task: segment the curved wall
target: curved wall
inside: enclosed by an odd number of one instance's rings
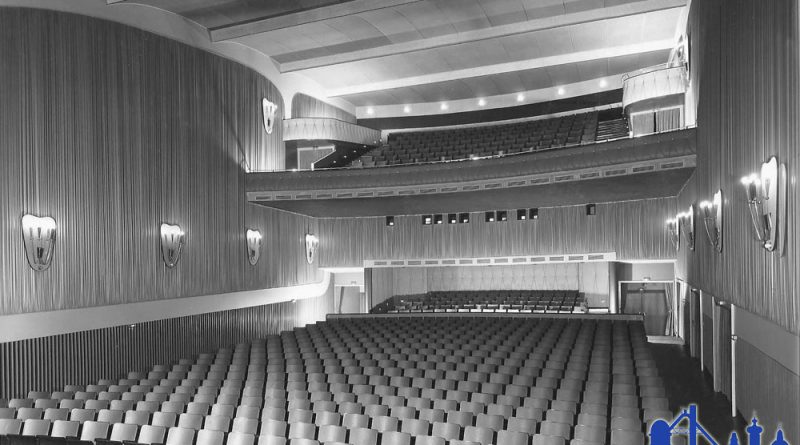
[[[305,94],[297,93],[292,98],[291,118],[328,118],[335,119],[355,124],[356,122],[356,116],[342,109],[329,104],[323,101]]]
[[[272,83],[250,68],[182,43],[113,22],[83,16],[35,9],[0,8],[0,131],[0,272],[0,314],[13,314],[177,298],[292,285],[320,281],[321,273],[305,261],[303,237],[316,226],[312,219],[246,204],[243,164],[252,169],[280,168],[284,159],[280,120],[270,136],[263,129],[260,105],[262,96],[281,104],[283,99]],[[54,216],[59,226],[52,268],[36,273],[26,264],[19,219],[26,213]],[[160,258],[158,228],[161,222],[179,223],[189,238],[181,260],[174,269],[167,269]],[[259,228],[265,237],[261,261],[254,268],[246,261],[244,228]]]

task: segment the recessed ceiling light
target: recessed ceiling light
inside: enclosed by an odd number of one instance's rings
[[[516,96],[517,103],[518,102],[522,102],[526,99],[525,98],[524,94],[520,93]]]
[[[411,111],[411,107],[409,105],[405,105],[403,109],[403,112],[406,113],[410,113]]]
[[[601,88],[605,88],[608,84],[607,80],[605,79],[601,79],[599,83],[599,85]]]
[[[444,111],[444,110],[448,110],[449,107],[447,103],[446,102],[442,102],[440,106],[440,109]]]
[[[486,105],[486,100],[483,98],[482,98],[478,100],[478,105],[481,106],[481,107]]]
[[[558,95],[564,95],[565,93],[565,89],[563,87],[559,87],[557,91]]]
[[[373,115],[374,113],[374,109],[372,107],[368,107],[366,111],[368,115]]]

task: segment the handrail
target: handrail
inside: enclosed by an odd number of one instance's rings
[[[671,63],[667,62],[669,63],[665,63],[639,69],[622,75],[622,81],[623,83],[628,80],[642,75],[649,74],[654,72],[672,69],[677,68],[686,69],[686,65],[682,63],[678,64]]]

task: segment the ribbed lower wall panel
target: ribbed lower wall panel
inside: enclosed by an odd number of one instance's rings
[[[100,379],[117,379],[126,376],[127,372],[145,370],[156,364],[173,362],[179,359],[273,334],[324,319],[325,315],[334,311],[331,291],[320,297],[268,305],[175,318],[144,323],[5,343],[0,343],[0,398],[26,397],[29,390],[52,391],[61,390],[65,384],[91,384]]]
[[[754,346],[740,338],[736,343],[736,371],[737,405],[739,412],[749,421],[752,415],[757,415],[759,422],[763,424],[766,439],[762,439],[762,443],[771,443],[775,429],[779,424],[783,428],[787,442],[794,444],[800,441],[800,392],[800,376],[788,369]]]

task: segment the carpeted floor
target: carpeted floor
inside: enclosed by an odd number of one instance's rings
[[[741,416],[734,418],[730,416],[731,405],[727,397],[714,391],[711,376],[700,372],[699,360],[689,357],[684,350],[683,346],[663,344],[651,344],[654,357],[658,364],[660,374],[665,384],[670,404],[670,409],[677,415],[685,407],[692,403],[697,404],[700,422],[712,436],[716,438],[721,444],[727,445],[731,432],[735,430],[739,436],[740,445],[747,442],[743,432],[747,424]]]

